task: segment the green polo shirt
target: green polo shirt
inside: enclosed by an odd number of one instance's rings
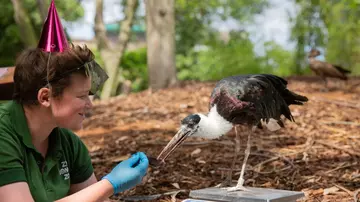
[[[81,183],[88,179],[93,173],[93,169],[87,148],[77,136],[69,130],[61,128],[55,128],[51,133],[49,137],[49,148],[45,160],[31,142],[31,138],[26,119],[22,106],[15,101],[11,101],[0,106],[0,186],[17,182],[26,182],[29,186],[33,199],[38,202],[47,201],[53,201],[67,196],[71,184]]]

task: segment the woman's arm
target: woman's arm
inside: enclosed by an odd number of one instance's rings
[[[145,154],[140,152],[134,154],[128,159],[120,163],[107,175],[102,180],[82,189],[75,193],[56,201],[59,202],[71,202],[76,201],[91,202],[104,201],[114,193],[118,193],[131,188],[135,186],[140,183],[143,177],[146,173],[148,166],[148,160]],[[0,202],[4,201],[9,202],[15,202],[19,201],[26,202],[33,202],[34,200],[31,195],[29,187],[26,182],[19,182],[15,183],[9,184],[0,187]]]
[[[13,183],[6,185],[0,187],[0,202],[15,202],[19,201],[28,202],[34,202],[34,199],[32,198],[30,190],[28,184],[25,182],[15,182],[17,183]]]
[[[88,178],[90,179],[88,179],[83,182],[75,184],[71,184],[70,189],[68,195],[70,195],[79,191],[91,185],[96,183],[97,182],[99,181],[96,178],[94,173]]]
[[[102,180],[95,183],[73,194],[61,199],[55,202],[73,202],[77,201],[92,202],[98,202],[106,200],[113,194],[114,190],[112,184],[107,180]],[[20,201],[25,202],[34,202],[34,199],[32,198],[30,190],[28,184],[25,182],[17,182],[11,184],[5,185],[0,187],[0,202],[16,202]]]
[[[146,173],[148,166],[148,160],[145,154],[140,152],[134,154],[128,159],[120,163],[107,175],[102,180],[82,189],[77,192],[62,199],[56,202],[78,201],[95,202],[100,201],[104,201],[114,193],[118,193],[131,188],[135,186],[140,183],[143,177]],[[94,173],[89,179],[84,182],[86,184],[90,184],[91,178],[95,178]],[[83,185],[78,185],[78,189]]]
[[[107,180],[102,180],[100,181],[95,183],[73,194],[61,199],[56,201],[57,202],[71,202],[78,201],[95,202],[107,200],[113,193],[114,191],[112,184]]]

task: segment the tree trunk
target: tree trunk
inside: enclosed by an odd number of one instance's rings
[[[26,11],[23,6],[23,1],[21,0],[11,0],[14,8],[14,18],[20,30],[20,36],[22,41],[26,47],[34,47],[36,46],[38,41],[33,27],[27,12]]]
[[[124,14],[125,14],[124,18],[120,23],[120,30],[118,38],[119,42],[116,52],[117,52],[118,56],[117,55],[118,60],[114,76],[115,74],[114,80],[110,83],[109,81],[109,87],[111,83],[111,95],[115,95],[118,87],[122,80],[118,78],[123,78],[119,72],[119,68],[121,61],[122,58],[124,54],[131,36],[131,29],[134,21],[135,15],[138,5],[138,0],[127,0],[125,5]]]
[[[174,0],[146,0],[146,23],[147,53],[147,57],[149,72],[149,80],[151,89],[155,90],[168,87],[176,83],[177,79],[176,78],[175,53],[175,28],[174,5]]]
[[[119,64],[126,48],[131,35],[131,28],[135,15],[138,4],[138,0],[127,0],[125,10],[125,17],[120,23],[119,43],[112,47],[107,37],[102,15],[103,15],[103,0],[97,0],[96,3],[95,28],[95,33],[97,40],[98,47],[100,51],[100,53],[105,65],[105,68],[110,78],[105,82],[103,89],[101,93],[101,99],[106,99],[115,94],[118,83],[117,80],[118,78]]]
[[[46,7],[44,1],[45,0],[37,0],[37,4],[40,14],[42,21],[46,21],[45,20],[47,16],[47,12]]]
[[[97,45],[99,49],[100,50],[105,49],[109,49],[110,47],[108,39],[107,39],[105,27],[103,20],[103,0],[96,0],[96,4],[95,21],[95,36],[97,41]]]

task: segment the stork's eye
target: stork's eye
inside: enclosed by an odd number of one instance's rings
[[[193,115],[190,115],[185,118],[181,121],[183,125],[184,124],[185,124],[189,126],[189,127],[192,126],[193,126],[199,123],[200,119],[201,119],[199,115],[195,114],[191,114]]]
[[[197,123],[192,121],[188,123],[188,127],[193,128],[194,128],[195,125],[197,125]]]

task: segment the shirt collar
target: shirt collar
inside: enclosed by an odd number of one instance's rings
[[[31,137],[24,110],[22,105],[15,101],[11,101],[10,103],[10,107],[11,111],[10,114],[12,123],[14,126],[14,128],[18,135],[22,138],[23,142],[26,146],[30,148],[35,149],[33,143],[32,145]]]
[[[10,114],[12,123],[15,127],[14,128],[15,130],[22,139],[23,143],[29,148],[36,150],[31,140],[32,140],[31,136],[24,111],[23,106],[15,101],[11,101],[10,104],[10,110],[11,108]],[[57,151],[61,150],[61,143],[60,132],[58,127],[56,127],[51,133],[49,137],[49,147],[48,151],[51,153],[52,152],[58,153]]]

